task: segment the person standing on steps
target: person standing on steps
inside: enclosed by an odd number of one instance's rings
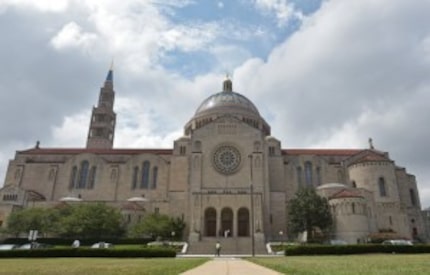
[[[215,247],[216,251],[215,256],[219,256],[218,257],[220,256],[221,246],[221,245],[219,241],[217,241]]]

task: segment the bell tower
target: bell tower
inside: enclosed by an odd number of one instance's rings
[[[93,107],[91,117],[87,141],[87,148],[97,148],[110,149],[113,147],[113,143],[115,131],[116,118],[116,114],[113,110],[114,101],[115,95],[113,88],[113,70],[112,65],[109,70],[105,81],[103,87],[101,87],[99,96],[98,105]]]

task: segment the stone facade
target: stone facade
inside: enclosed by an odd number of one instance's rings
[[[333,239],[342,239],[351,243],[366,241],[369,234],[389,230],[407,238],[426,238],[426,232],[415,178],[392,161],[386,152],[375,150],[371,145],[369,149],[282,149],[280,141],[270,135],[270,126],[260,115],[255,105],[244,96],[233,91],[232,82],[227,79],[223,84],[223,91],[212,95],[201,104],[196,113],[185,126],[184,135],[176,140],[172,149],[112,149],[116,116],[113,110],[113,73],[111,70],[100,92],[99,105],[93,109],[86,148],[57,149],[36,147],[18,152],[8,165],[4,186],[0,191],[0,225],[5,226],[8,214],[17,209],[36,206],[50,207],[70,201],[95,202],[104,202],[121,209],[126,222],[133,223],[149,213],[157,212],[184,219],[187,225],[185,236],[191,241],[198,241],[203,238],[222,236],[227,233],[230,237],[249,237],[252,231],[262,240],[284,239],[288,236],[287,215],[288,202],[300,186],[316,187],[319,194],[328,198],[336,223]]]

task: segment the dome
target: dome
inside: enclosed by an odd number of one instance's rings
[[[231,91],[223,91],[210,96],[210,97],[203,101],[203,102],[198,108],[194,116],[199,116],[205,114],[216,112],[230,113],[228,111],[237,112],[244,112],[251,113],[259,117],[259,112],[253,103],[248,99],[244,96],[238,93]]]
[[[232,81],[228,77],[223,83],[223,91],[212,95],[203,101],[201,105],[198,108],[195,114],[195,117],[215,113],[246,113],[260,117],[259,113],[255,105],[247,98],[241,94],[232,91]]]
[[[317,187],[317,190],[319,190],[331,188],[346,188],[348,187],[344,184],[340,183],[327,183]]]
[[[233,116],[254,128],[261,130],[266,135],[270,135],[270,127],[265,120],[261,117],[259,112],[255,105],[247,98],[244,95],[234,92],[232,88],[232,82],[228,77],[223,83],[223,90],[206,98],[200,105],[191,119],[185,126],[185,135],[189,135],[194,130],[198,129],[215,120],[226,115]]]

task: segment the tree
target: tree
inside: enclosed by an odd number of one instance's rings
[[[182,218],[177,217],[175,218],[171,218],[172,231],[175,232],[175,235],[177,239],[182,239],[183,235],[183,230],[185,229],[186,225],[186,224]]]
[[[103,237],[116,237],[124,232],[121,223],[121,215],[119,210],[101,203],[95,204],[83,204],[67,207],[63,210],[66,214],[58,221],[58,233],[63,236],[70,237],[90,238]]]
[[[162,214],[151,214],[138,223],[131,229],[130,234],[134,237],[150,236],[156,238],[161,237],[159,238],[167,239],[171,237],[172,232],[175,232],[175,236],[181,237],[185,224],[183,220],[179,218],[172,218],[166,215]]]
[[[44,235],[55,232],[56,223],[59,219],[59,215],[55,209],[43,208],[39,208],[29,208],[16,211],[12,212],[8,219],[7,226],[7,232],[13,234],[17,236],[22,233],[27,233],[31,230],[38,230],[40,235]]]
[[[327,199],[319,196],[316,192],[314,188],[300,188],[293,199],[290,201],[289,210],[289,228],[291,232],[295,234],[306,231],[308,240],[313,241],[315,229],[319,228],[323,232],[330,228],[333,222],[333,220],[329,209],[329,205]]]

